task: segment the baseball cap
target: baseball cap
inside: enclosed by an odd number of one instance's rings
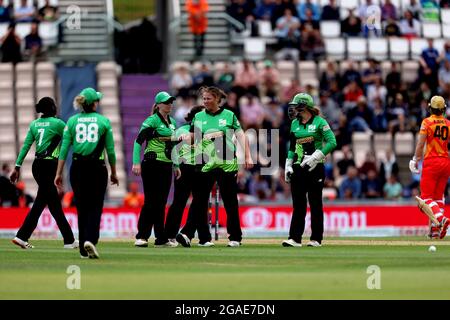
[[[305,93],[300,93],[296,95],[295,95],[291,102],[288,104],[293,106],[300,105],[304,105],[309,108],[313,108],[314,107],[314,103],[313,99],[309,94]]]
[[[92,88],[84,88],[79,95],[84,97],[86,101],[87,104],[89,105],[93,103],[102,99],[103,95],[102,93],[98,92]]]
[[[168,93],[164,91],[160,91],[155,97],[155,102],[156,104],[169,102],[170,103],[177,99],[176,98],[172,96]]]
[[[444,109],[446,108],[446,104],[445,99],[441,96],[433,96],[430,101],[429,106],[434,109]]]

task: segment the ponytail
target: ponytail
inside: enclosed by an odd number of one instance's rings
[[[88,105],[84,96],[79,95],[75,97],[73,104],[74,109],[79,109],[86,113],[91,112],[94,110],[95,103],[93,103],[90,105]]]

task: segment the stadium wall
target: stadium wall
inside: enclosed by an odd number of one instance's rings
[[[410,205],[381,204],[339,205],[324,205],[324,216],[325,236],[346,237],[359,236],[357,237],[409,236],[426,235],[428,228],[428,221],[426,216],[420,213],[416,206]],[[244,237],[286,237],[289,231],[292,212],[292,207],[287,205],[260,206],[244,205],[239,208]],[[105,238],[134,238],[140,209],[123,208],[105,208],[102,216],[101,229],[101,236]],[[28,209],[4,208],[0,210],[1,217],[0,224],[0,237],[13,237],[26,216]],[[37,227],[33,235],[34,238],[60,238],[58,227],[46,208],[40,219]],[[77,233],[77,217],[75,208],[69,208],[64,210],[67,218],[75,233]],[[226,214],[224,208],[220,207],[219,212],[220,232],[220,238],[226,238]],[[310,216],[308,211],[306,226],[306,236],[310,230]],[[185,222],[187,212],[184,213],[183,222]],[[213,208],[213,224],[215,214]]]

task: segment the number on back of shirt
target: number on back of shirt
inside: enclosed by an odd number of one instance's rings
[[[447,140],[448,136],[449,130],[447,126],[436,126],[434,133],[434,137],[440,138],[442,140]]]
[[[86,141],[90,143],[94,143],[98,141],[98,124],[94,123],[91,123],[87,125],[83,123],[80,123],[76,125],[76,142],[79,143],[85,143]]]
[[[38,131],[39,137],[38,146],[41,146],[45,130],[46,129],[41,128],[41,129],[36,130]]]

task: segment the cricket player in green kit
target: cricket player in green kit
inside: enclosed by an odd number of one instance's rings
[[[81,257],[95,259],[100,257],[96,247],[100,234],[100,225],[107,183],[108,174],[105,162],[104,150],[106,149],[111,170],[110,180],[112,184],[119,185],[115,167],[116,159],[112,129],[109,120],[96,112],[99,102],[103,95],[92,88],[86,88],[74,99],[74,107],[80,108],[82,112],[69,118],[64,133],[55,181],[57,187],[62,188],[62,172],[70,147],[73,149],[73,159],[70,171],[70,179],[76,202]]]
[[[219,185],[227,217],[228,247],[240,247],[242,238],[242,231],[240,226],[238,197],[237,196],[237,175],[239,167],[236,155],[236,147],[232,140],[234,135],[245,153],[244,169],[249,169],[253,166],[248,141],[235,114],[231,111],[223,108],[221,104],[226,98],[225,93],[216,87],[205,87],[200,90],[205,110],[196,114],[192,122],[191,129],[193,139],[207,156],[208,160],[203,166],[197,177],[193,190],[193,198],[190,210],[194,216],[188,220],[186,224],[175,239],[185,247],[189,247],[196,230],[201,244],[211,243],[211,236],[208,223],[208,205],[209,195],[216,181]],[[209,140],[205,145],[204,140]],[[213,152],[209,152],[212,148]]]
[[[57,108],[53,99],[49,97],[43,97],[36,105],[36,113],[40,113],[41,117],[35,120],[31,123],[23,145],[16,162],[16,166],[10,177],[11,182],[14,183],[19,179],[21,167],[25,158],[33,143],[36,142],[36,148],[35,159],[32,166],[32,173],[39,187],[35,201],[23,224],[12,242],[26,250],[34,247],[27,242],[37,225],[42,212],[47,205],[61,232],[64,240],[64,248],[78,248],[78,241],[74,237],[72,230],[64,215],[57,189],[54,184],[54,180],[57,167],[57,161],[60,149],[60,144],[65,124],[62,120],[56,118]]]
[[[301,241],[305,226],[305,220],[307,209],[307,197],[311,211],[311,236],[307,246],[320,247],[323,237],[323,217],[322,194],[325,179],[324,162],[325,156],[331,152],[336,146],[335,136],[326,120],[320,116],[320,110],[314,106],[313,98],[307,93],[298,93],[289,104],[289,116],[294,119],[291,124],[290,137],[290,145],[285,167],[285,179],[287,183],[291,183],[291,189],[293,201],[293,211],[288,240],[283,241],[282,245],[286,247],[302,247]]]
[[[132,172],[136,175],[141,175],[143,183],[145,200],[139,217],[138,226],[138,232],[136,236],[135,247],[148,247],[148,240],[151,235],[152,228],[154,228],[155,238],[154,247],[177,247],[176,241],[169,241],[164,231],[165,209],[172,181],[172,164],[171,155],[174,144],[179,140],[175,137],[176,121],[170,116],[173,102],[176,98],[163,91],[158,93],[155,97],[153,108],[153,114],[146,119],[143,123],[134,144],[133,155],[133,163]],[[141,144],[146,143],[144,154],[144,158],[141,163]],[[177,179],[181,177],[181,172],[179,168],[175,168],[175,174]]]

